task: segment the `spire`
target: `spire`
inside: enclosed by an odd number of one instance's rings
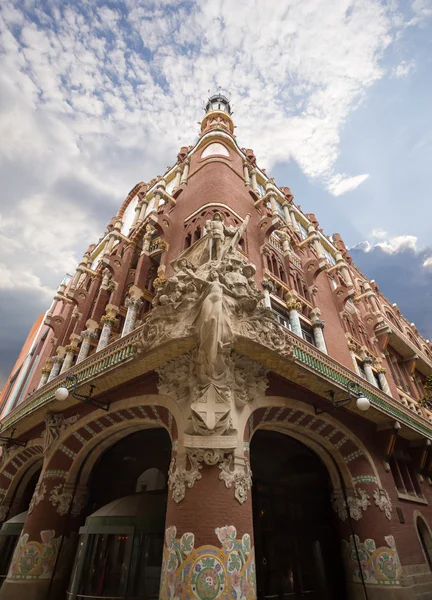
[[[205,108],[206,113],[201,123],[201,134],[206,133],[210,130],[215,129],[227,129],[232,135],[234,131],[234,125],[231,116],[233,113],[228,98],[219,93],[213,95],[209,98]]]

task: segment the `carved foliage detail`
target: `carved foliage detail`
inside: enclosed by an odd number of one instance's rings
[[[386,489],[380,488],[374,489],[373,495],[375,502],[376,506],[382,511],[383,511],[387,519],[391,521],[392,515],[392,505],[389,494]]]
[[[353,496],[347,495],[347,503],[341,490],[335,490],[332,495],[332,501],[333,509],[341,520],[345,522],[348,517],[348,509],[351,519],[356,521],[360,520],[363,514],[371,504],[370,497],[364,489],[356,488]]]

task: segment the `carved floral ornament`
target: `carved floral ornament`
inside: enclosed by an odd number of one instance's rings
[[[190,466],[190,470],[182,466],[176,466],[176,458],[172,459],[169,470],[168,484],[169,488],[172,492],[172,497],[177,504],[184,499],[186,491],[186,487],[192,488],[196,482],[202,478],[201,470],[204,464],[211,466],[218,465],[220,470],[219,476],[219,480],[224,481],[226,487],[231,489],[234,485],[234,496],[241,505],[247,500],[248,491],[252,488],[252,473],[247,459],[241,458],[242,465],[233,467],[234,459],[234,451],[221,449],[187,449],[187,456]]]
[[[57,513],[62,516],[67,515],[70,509],[71,516],[75,517],[79,515],[85,506],[87,498],[87,490],[76,490],[68,489],[66,485],[62,484],[59,484],[53,488],[50,493],[49,499],[52,506],[56,507]]]
[[[348,517],[348,510],[351,519],[357,521],[361,519],[364,513],[371,504],[370,497],[364,489],[356,488],[353,495],[347,495],[346,502],[342,490],[335,490],[332,494],[332,501],[333,509],[342,521],[346,521]],[[373,497],[375,500],[375,504],[380,510],[384,512],[387,519],[391,521],[392,511],[392,504],[388,493],[385,489],[377,488],[373,492]]]

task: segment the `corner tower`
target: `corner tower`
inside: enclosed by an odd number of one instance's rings
[[[253,600],[282,594],[345,600],[419,597],[432,591],[430,530],[432,461],[431,345],[356,267],[340,235],[326,236],[314,214],[302,211],[288,187],[280,187],[257,163],[254,152],[238,145],[229,100],[218,93],[209,99],[197,141],[180,149],[174,165],[161,176],[134,185],[98,242],[89,246],[72,277],[63,280],[42,323],[26,344],[3,393],[1,421],[0,516],[6,521],[1,535],[14,531],[16,539],[8,541],[7,576],[0,591],[0,600],[70,597],[140,597]],[[80,538],[71,578],[76,535]]]

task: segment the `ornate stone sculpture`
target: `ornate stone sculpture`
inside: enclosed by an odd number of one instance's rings
[[[278,229],[273,233],[277,234],[277,235],[281,242],[283,252],[286,253],[290,251],[291,247],[291,237],[288,231],[288,227],[284,225]]]
[[[143,252],[148,252],[150,248],[151,241],[156,231],[155,227],[150,223],[149,222],[146,226],[145,231],[146,231],[143,237]]]
[[[220,214],[216,213],[213,219],[207,222],[207,234],[186,250],[172,264],[175,274],[158,288],[153,304],[154,309],[144,325],[142,343],[143,349],[149,349],[173,339],[192,337],[196,339],[196,351],[167,364],[159,370],[159,391],[175,398],[180,404],[189,402],[193,433],[201,435],[225,435],[232,429],[232,410],[234,406],[242,407],[249,400],[266,391],[265,369],[232,351],[236,338],[246,338],[290,356],[288,337],[263,301],[264,295],[257,289],[254,279],[255,269],[235,247],[246,228],[249,215],[238,229],[224,226]]]
[[[62,413],[54,413],[50,412],[45,415],[45,429],[42,434],[44,453],[46,453],[54,442],[60,435],[64,431],[70,426],[78,421],[80,415],[75,415],[67,418],[66,419]]]

